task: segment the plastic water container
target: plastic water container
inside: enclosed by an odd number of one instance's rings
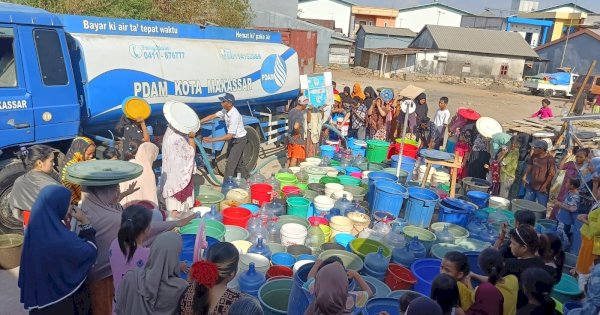
[[[321,155],[323,158],[328,157],[329,159],[333,159],[335,152],[335,147],[328,145],[321,145],[320,150],[321,148]]]
[[[255,264],[251,261],[248,271],[241,273],[238,279],[239,286],[241,292],[257,297],[258,292],[260,288],[266,281],[265,275],[261,273],[256,271]]]
[[[459,199],[453,198],[446,198],[440,202],[438,221],[450,223],[458,225],[465,227],[468,223],[468,219],[470,215],[476,208],[470,204]]]
[[[233,179],[233,176],[229,176],[228,178],[224,180],[221,188],[221,192],[225,197],[231,189],[233,189],[237,188],[237,186]]]
[[[387,173],[379,171],[375,172],[372,172],[368,173],[368,187],[367,198],[369,205],[373,205],[375,192],[375,182],[378,181],[390,181],[395,183],[398,181],[398,177],[394,175]]]
[[[209,213],[204,214],[203,218],[206,219],[215,220],[213,221],[223,222],[223,216],[217,210],[217,208],[215,204],[211,205],[211,209]]]
[[[385,180],[374,182],[375,191],[371,210],[374,212],[379,211],[385,211],[391,213],[395,217],[399,216],[404,200],[407,196],[408,190],[401,185]]]
[[[282,245],[286,246],[293,245],[304,245],[305,243],[308,232],[306,227],[302,225],[295,223],[287,223],[282,226],[281,231],[281,235]]]
[[[490,194],[486,193],[487,192],[475,191],[468,191],[466,197],[467,195],[468,200],[472,202],[477,205],[480,209],[486,208],[488,205]]]
[[[417,282],[412,289],[417,292],[429,296],[431,289],[432,283],[435,278],[440,272],[441,260],[437,259],[428,258],[424,259],[417,260],[412,264],[410,268],[413,275],[417,278]]]
[[[364,263],[363,272],[365,275],[373,277],[381,281],[383,281],[388,268],[389,263],[388,258],[383,255],[383,248],[380,247],[376,253],[370,253],[365,256]]]
[[[392,228],[390,232],[383,238],[383,242],[391,249],[397,248],[401,248],[405,247],[406,241],[404,236],[402,232],[402,227],[401,225],[396,223],[392,223]]]
[[[337,200],[334,205],[335,208],[339,209],[342,214],[344,214],[346,213],[348,209],[352,207],[352,203],[351,201],[347,199],[347,194],[343,192],[342,193],[342,198]]]
[[[409,225],[427,228],[431,223],[432,217],[436,206],[439,200],[439,196],[432,190],[419,187],[409,187],[408,192],[409,196],[406,207],[405,219]]]
[[[263,242],[263,238],[259,236],[256,243],[249,248],[247,252],[250,253],[259,254],[266,257],[266,258],[270,259],[272,254],[268,246],[266,246]]]
[[[305,240],[305,245],[311,249],[313,255],[318,255],[321,246],[325,241],[325,236],[323,231],[317,222],[314,222],[309,229],[307,233],[306,242]]]
[[[449,226],[450,225],[446,224],[441,231],[436,231],[435,233],[437,242],[440,243],[445,243],[454,244],[455,240],[455,238],[453,234],[449,231]]]
[[[416,258],[413,250],[411,250],[412,241],[407,243],[403,248],[394,248],[392,251],[392,262],[398,264],[408,267],[416,260]],[[422,244],[419,243],[417,239],[414,245],[416,250],[421,252],[421,246],[423,253],[425,250]]]

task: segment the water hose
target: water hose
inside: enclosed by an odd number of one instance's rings
[[[202,159],[203,162],[206,168],[208,173],[213,181],[220,186],[222,183],[216,176],[206,153],[202,145],[201,141],[197,138],[195,138],[195,142],[197,146],[199,149]]]
[[[271,156],[266,160],[264,161],[258,166],[253,170],[250,173],[250,175],[254,175],[255,174],[259,171],[269,163],[277,159],[277,156]]]

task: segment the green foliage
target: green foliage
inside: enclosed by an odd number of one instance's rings
[[[41,8],[54,13],[97,16],[117,18],[123,18],[164,21],[180,23],[199,23],[210,22],[221,26],[234,27],[244,27],[249,26],[253,16],[248,0],[13,0],[9,2]]]

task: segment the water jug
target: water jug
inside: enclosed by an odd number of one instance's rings
[[[381,240],[389,234],[391,230],[389,223],[390,222],[388,218],[384,216],[383,220],[380,221],[375,224],[373,228],[374,234],[370,235],[372,239]]]
[[[437,243],[447,243],[454,244],[455,240],[455,238],[453,234],[449,231],[449,225],[445,224],[442,230],[435,233],[436,237]]]
[[[392,250],[392,261],[395,263],[402,265],[409,268],[416,259],[413,252],[409,249],[410,245],[410,241],[409,243],[406,243],[405,247],[401,248],[396,248]]]
[[[307,184],[309,176],[307,172],[303,170],[302,170],[296,174],[297,179],[299,184]]]
[[[341,150],[337,152],[334,155],[334,160],[338,161],[342,161],[342,160],[344,156],[344,154]]]
[[[222,214],[216,210],[216,205],[212,203],[210,212],[205,213],[203,217],[203,218],[213,220],[220,222],[224,221],[223,220]]]
[[[271,252],[268,246],[263,243],[263,239],[262,237],[258,237],[256,243],[249,248],[247,252],[250,253],[260,254],[260,255],[264,256],[269,259],[271,258]]]
[[[232,176],[229,176],[228,178],[224,180],[222,185],[221,192],[225,197],[229,191],[230,190],[236,188],[237,188],[237,186],[234,181]]]
[[[359,201],[355,201],[350,208],[347,209],[344,215],[348,216],[347,215],[347,214],[353,212],[366,213],[366,209],[365,208],[361,206]]]
[[[405,218],[401,218],[397,217],[392,223],[398,225],[401,232],[403,233],[404,227],[408,225],[408,223]]]
[[[359,233],[358,238],[371,239],[371,235],[374,233],[372,229],[368,228],[365,228],[364,230]]]
[[[279,218],[277,217],[272,217],[270,220],[268,227],[269,237],[269,243],[277,243],[277,244],[281,243],[281,238],[280,227],[278,226],[278,222]]]
[[[478,239],[482,241],[487,242],[494,244],[499,236],[499,231],[497,231],[493,228],[491,227],[487,224],[483,224],[484,228],[479,234],[475,236]]]
[[[399,224],[395,223],[394,223],[392,228],[390,232],[383,238],[384,243],[391,249],[397,248],[401,248],[405,247],[406,241],[401,229],[402,228]]]
[[[367,254],[364,260],[364,271],[365,275],[370,276],[383,281],[388,268],[389,263],[388,258],[383,255],[383,248],[379,247],[377,253],[371,253]]]
[[[472,219],[470,223],[467,226],[467,230],[469,231],[470,235],[472,235],[475,237],[480,234],[485,230],[487,229],[484,225],[482,221],[484,219],[480,218],[475,217],[477,218]]]
[[[346,194],[343,194],[341,198],[336,201],[334,205],[334,208],[339,209],[341,214],[345,214],[349,208],[350,209],[352,206],[352,202],[347,199]]]
[[[416,259],[425,258],[426,254],[426,249],[424,245],[420,242],[416,236],[410,241],[408,249],[412,252]]]
[[[325,157],[322,157],[321,163],[318,165],[321,167],[328,167],[330,164],[330,160],[328,156],[323,156]]]
[[[249,263],[249,269],[245,272],[240,275],[238,280],[240,289],[241,292],[257,297],[260,288],[266,281],[265,275],[261,273],[256,271],[254,262]]]
[[[248,240],[254,244],[257,243],[259,238],[266,240],[270,239],[269,238],[269,233],[267,227],[267,225],[261,222],[261,224],[254,229],[250,234]]]
[[[246,228],[249,233],[250,234],[254,233],[255,230],[259,228],[262,223],[262,222],[259,218],[258,213],[254,213],[256,214],[252,214],[251,218],[249,219],[247,224],[247,228]]]
[[[324,218],[325,218],[329,221],[330,221],[332,217],[336,216],[340,216],[342,212],[341,213],[340,209],[334,208],[332,208],[329,212],[325,214]]]
[[[266,182],[266,178],[258,172],[249,177],[248,181],[250,185],[261,183],[265,183]]]
[[[271,216],[280,216],[285,214],[285,210],[284,205],[281,201],[280,199],[274,199],[272,202],[264,204],[266,205],[266,210],[269,214]]]
[[[305,243],[305,245],[311,249],[313,255],[317,256],[319,253],[321,245],[325,242],[325,237],[323,232],[318,223],[314,222],[309,229]]]
[[[247,182],[243,177],[242,179],[241,173],[238,173],[236,178],[234,178],[234,182],[236,183],[237,187],[238,188],[246,190],[249,190],[249,186]]]
[[[266,183],[270,185],[273,188],[273,192],[277,192],[280,191],[281,187],[280,188],[280,183],[274,176],[274,174],[271,174],[270,178],[266,180]]]
[[[352,165],[357,167],[361,164],[365,163],[368,161],[362,155],[358,155],[354,157]]]

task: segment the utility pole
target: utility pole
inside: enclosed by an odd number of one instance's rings
[[[570,17],[569,20],[569,24],[567,29],[567,33],[565,41],[565,43],[561,59],[560,67],[562,68],[563,66],[564,61],[568,44],[570,34],[572,23],[571,24],[572,19]],[[575,0],[572,13],[575,14],[575,12],[577,5],[577,0]],[[585,81],[584,84],[585,86]]]

